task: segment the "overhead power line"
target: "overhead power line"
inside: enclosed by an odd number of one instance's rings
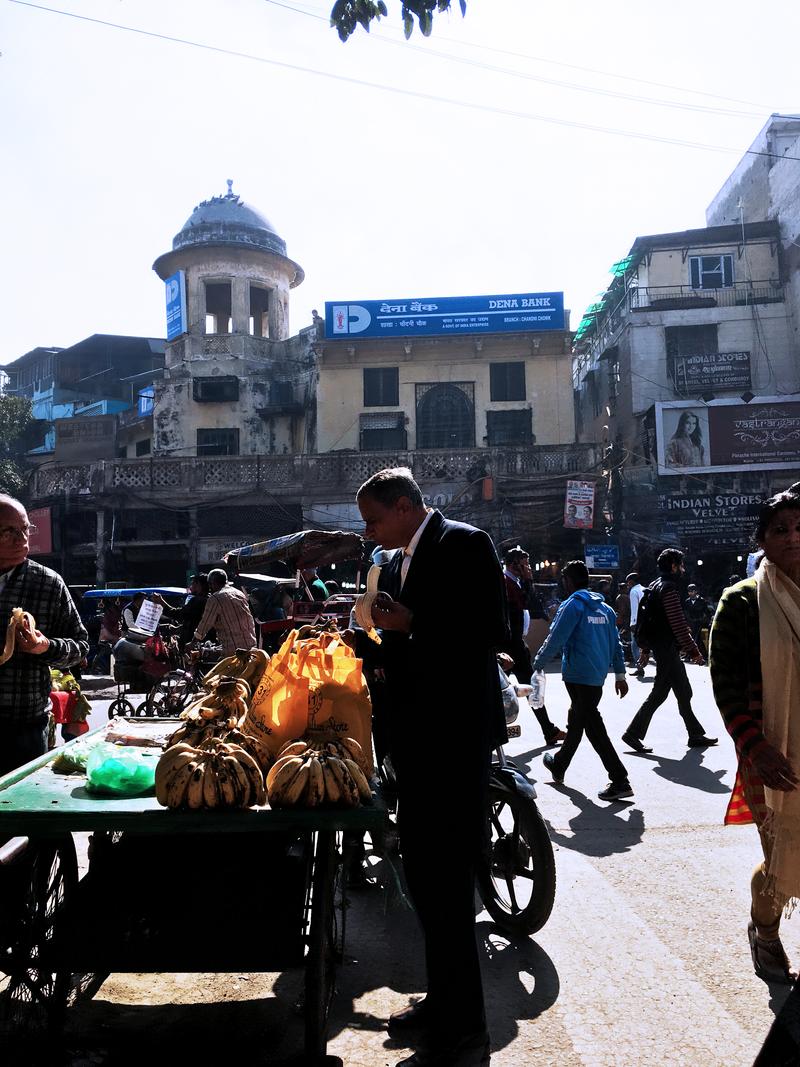
[[[411,44],[403,40],[390,39],[380,34],[372,34],[373,39],[381,43],[475,68],[569,90],[610,97],[660,107],[733,117],[759,117],[768,106],[755,104],[749,105],[750,110],[733,109],[646,97],[636,93],[629,93],[545,77],[527,72],[485,63],[451,53]],[[270,5],[329,24],[329,18],[312,11],[276,0],[263,0]],[[540,62],[539,58],[517,53],[510,53],[465,42],[458,42],[490,52],[498,52],[518,58]],[[584,68],[573,68],[589,73],[604,73]],[[668,87],[684,93],[694,91]],[[658,84],[644,82],[640,84]]]
[[[433,103],[439,103],[467,110],[575,129],[705,151],[759,156],[800,161],[800,156],[777,155],[769,152],[750,149],[743,151],[737,148],[709,144],[604,126],[472,102],[347,76],[200,42],[82,15],[33,3],[28,0],[7,0],[11,3],[50,14],[59,15],[88,23],[135,34],[139,36],[195,48],[205,51],[343,83]]]

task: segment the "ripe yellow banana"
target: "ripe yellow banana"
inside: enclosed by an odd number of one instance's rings
[[[219,761],[219,765],[217,771],[217,783],[220,806],[227,807],[236,807],[237,795],[230,775],[223,759]]]
[[[219,760],[215,759],[206,763],[203,776],[203,806],[209,809],[213,809],[219,806],[220,802],[218,775],[217,769],[218,761]]]
[[[244,770],[251,783],[253,796],[251,803],[262,805],[265,801],[264,776],[257,762],[245,749],[238,746],[230,745],[228,749]]]
[[[278,752],[278,759],[286,755],[300,755],[306,752],[309,747],[307,741],[297,740],[285,743]]]
[[[185,803],[188,808],[195,810],[202,808],[203,804],[203,783],[206,767],[206,763],[198,763],[192,773],[185,791]]]
[[[309,807],[316,807],[325,799],[325,787],[324,776],[321,763],[317,757],[311,757],[308,762],[308,788],[306,793],[305,804]]]
[[[355,760],[345,759],[344,763],[358,789],[359,795],[362,801],[371,802],[372,795],[368,780]]]
[[[290,782],[303,765],[303,759],[299,756],[288,757],[285,762],[281,761],[273,766],[267,776],[267,788],[270,799],[274,790],[280,791]]]
[[[176,752],[171,749],[160,758],[156,768],[155,776],[156,794],[158,802],[165,806],[171,806],[170,799],[173,792],[173,784],[177,774],[193,762],[194,754],[193,750]]]
[[[329,756],[327,762],[331,771],[337,781],[340,791],[340,800],[348,806],[354,807],[359,805],[359,794],[358,789],[343,760],[335,756]]]
[[[324,778],[325,802],[329,804],[336,804],[340,802],[342,798],[340,785],[328,759],[325,758],[320,760]]]
[[[287,784],[280,786],[273,800],[273,793],[269,793],[270,803],[276,806],[293,806],[298,804],[305,793],[309,782],[309,764],[301,762],[300,768],[289,780]]]
[[[336,743],[345,750],[347,757],[355,761],[362,770],[363,773],[367,773],[369,766],[363,748],[354,738],[343,736],[338,738]]]
[[[250,807],[254,801],[254,794],[253,785],[247,773],[236,757],[232,755],[226,755],[223,759],[238,795],[240,807]]]

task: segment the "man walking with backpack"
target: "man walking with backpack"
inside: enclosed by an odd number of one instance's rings
[[[604,601],[601,595],[588,590],[588,569],[583,561],[575,560],[568,563],[562,571],[562,579],[569,597],[561,605],[553,621],[547,638],[534,659],[533,670],[540,670],[547,661],[563,650],[562,677],[571,699],[566,736],[561,749],[556,755],[546,752],[542,760],[556,782],[561,783],[584,733],[599,756],[610,778],[608,786],[597,795],[601,800],[612,801],[632,797],[633,793],[626,771],[609,738],[598,708],[609,669],[615,670],[615,690],[621,698],[628,692],[623,651],[616,625],[615,613]]]
[[[644,753],[653,751],[642,743],[653,715],[672,691],[677,699],[679,712],[687,729],[689,747],[703,747],[717,744],[717,739],[708,737],[691,707],[692,690],[680,653],[693,663],[703,665],[704,659],[693,638],[682,608],[677,585],[685,571],[684,554],[678,549],[665,549],[658,557],[659,576],[645,591],[638,608],[636,640],[641,650],[639,666],[646,667],[651,651],[656,655],[656,674],[653,689],[622,736],[622,740],[635,752]]]

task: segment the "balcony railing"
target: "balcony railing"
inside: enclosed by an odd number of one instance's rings
[[[630,310],[676,310],[700,308],[747,306],[755,304],[779,303],[784,300],[783,286],[776,279],[750,282],[737,282],[732,287],[709,289],[695,289],[688,285],[633,287],[628,292]]]
[[[420,484],[446,480],[475,481],[483,477],[524,476],[530,478],[577,474],[592,471],[599,457],[593,445],[578,444],[558,446],[387,452],[347,452],[313,455],[123,459],[71,465],[50,464],[33,472],[32,496],[38,500],[67,493],[73,496],[98,496],[129,491],[196,497],[235,488],[242,492],[264,489],[272,494],[325,493],[355,489],[376,471],[389,466],[409,466]]]

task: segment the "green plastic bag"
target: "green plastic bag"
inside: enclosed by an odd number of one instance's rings
[[[155,770],[161,751],[144,749],[130,746],[118,746],[106,742],[97,746],[90,755],[86,766],[87,778],[87,790],[94,793],[129,797],[141,795],[154,790],[155,786]]]

